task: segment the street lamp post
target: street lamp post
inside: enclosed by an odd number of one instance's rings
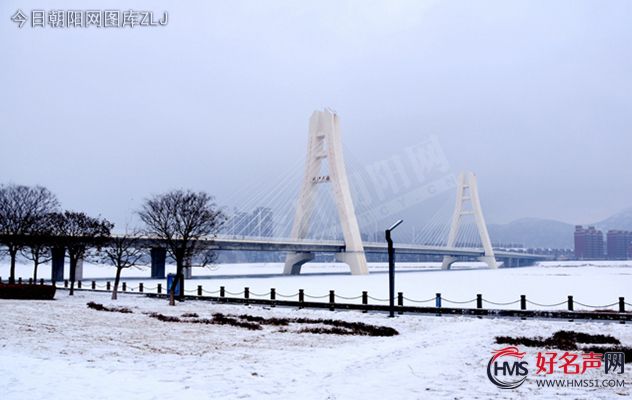
[[[391,236],[391,232],[404,221],[400,219],[396,222],[389,228],[385,230],[385,236],[388,246],[389,272],[389,308],[390,312],[389,317],[394,317],[395,309],[395,270],[394,251],[393,242]]]

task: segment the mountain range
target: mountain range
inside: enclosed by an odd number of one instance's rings
[[[491,239],[493,243],[514,243],[521,244],[527,247],[568,248],[573,248],[573,239],[574,225],[559,221],[549,219],[531,218],[522,218],[506,224],[489,224],[488,228]],[[615,214],[603,220],[588,225],[594,226],[605,233],[611,229],[632,230],[632,207]]]

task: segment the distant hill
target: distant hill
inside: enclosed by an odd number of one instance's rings
[[[518,243],[528,247],[567,248],[573,248],[573,239],[574,225],[558,221],[538,218],[524,218],[505,224],[490,224],[488,228],[491,240],[495,243]]]
[[[610,229],[628,230],[632,231],[632,208],[628,208],[607,218],[594,224],[595,227],[605,232]]]
[[[492,242],[497,243],[517,243],[529,247],[574,248],[573,237],[574,225],[554,220],[534,218],[524,218],[505,224],[490,224],[488,227]],[[603,220],[590,225],[594,226],[604,232],[604,236],[607,231],[611,229],[632,230],[632,208],[628,208]]]

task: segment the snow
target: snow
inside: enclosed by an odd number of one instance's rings
[[[535,267],[488,269],[479,263],[460,263],[452,271],[441,271],[438,263],[415,264],[411,263],[399,263],[396,278],[396,292],[402,292],[407,299],[422,301],[432,299],[439,292],[445,300],[443,306],[456,306],[451,301],[459,302],[474,300],[477,294],[483,294],[483,299],[498,303],[517,302],[511,305],[496,306],[485,302],[487,308],[519,309],[518,299],[524,294],[530,302],[548,305],[566,301],[569,294],[574,296],[576,310],[591,309],[578,303],[617,310],[618,297],[624,297],[628,303],[632,303],[632,261],[573,261],[569,262],[547,262]],[[336,301],[361,303],[361,291],[368,291],[374,304],[386,304],[388,296],[387,264],[371,264],[369,276],[350,276],[345,264],[307,263],[301,276],[281,276],[283,265],[279,263],[261,264],[230,264],[194,269],[194,279],[187,281],[186,288],[188,294],[195,294],[197,285],[201,285],[206,292],[217,292],[222,285],[229,293],[242,293],[245,287],[249,287],[252,298],[266,297],[272,287],[281,296],[296,295],[299,289],[304,289],[307,296],[327,296],[330,290],[334,290],[336,294],[353,300],[340,299]],[[149,279],[149,268],[124,270],[122,279],[131,288],[137,288],[139,282],[144,282],[145,292],[161,283],[165,289],[166,281]],[[115,269],[110,266],[86,264],[84,268],[84,281],[95,280],[100,287],[104,287],[106,280],[113,281]],[[31,273],[31,266],[19,265],[18,276],[28,277]],[[566,304],[554,307],[544,307],[528,303],[528,309],[564,309]],[[420,304],[405,299],[405,305],[433,306],[434,300]],[[40,276],[50,277],[50,268],[45,266],[41,268]],[[458,306],[474,308],[477,304],[473,301]],[[0,267],[0,276],[7,276],[7,269]],[[168,266],[168,272],[175,270],[174,266]]]
[[[628,346],[632,345],[632,331],[628,324],[578,321],[532,320],[418,315],[402,315],[390,320],[385,314],[221,304],[190,300],[169,308],[165,300],[123,293],[118,301],[110,301],[108,293],[78,292],[73,298],[60,289],[54,301],[0,300],[0,312],[3,322],[0,332],[0,398],[5,399],[181,399],[242,398],[265,399],[371,399],[394,398],[404,399],[537,398],[604,399],[631,396],[632,376],[627,363],[626,388],[537,388],[532,378],[518,389],[507,391],[496,388],[487,378],[485,368],[493,350],[503,347],[493,343],[497,335],[548,336],[561,329],[614,335]],[[492,270],[465,268],[453,271],[436,271],[436,266],[421,268],[403,265],[398,277],[398,289],[415,298],[431,297],[436,291],[460,301],[480,292],[501,302],[522,293],[541,301],[562,300],[570,293],[587,302],[607,303],[621,295],[632,300],[632,268],[626,263],[548,263],[538,267]],[[330,289],[349,295],[365,290],[378,296],[386,296],[386,277],[382,266],[374,266],[370,276],[358,277],[338,274],[345,269],[338,265],[308,265],[305,277],[257,277],[253,274],[279,274],[279,264],[226,266],[198,272],[213,277],[190,281],[189,288],[201,283],[210,290],[221,285],[236,291],[250,285],[252,291],[265,291],[274,286],[282,293],[304,288],[307,293],[323,294]],[[395,327],[401,334],[394,337],[334,336],[281,331],[278,327],[266,326],[259,332],[228,326],[160,322],[143,313],[154,312],[177,316],[190,311],[208,318],[215,312],[280,317],[333,318]],[[86,308],[87,301],[132,308],[133,314],[99,312]],[[113,276],[114,269],[86,264],[86,278]],[[28,276],[29,266],[19,266],[19,275]],[[126,271],[127,275],[146,275],[147,271]],[[542,349],[520,348],[531,355]],[[1,266],[0,273],[6,278],[6,265]],[[150,279],[128,281],[133,285]],[[50,273],[42,268],[43,277]]]

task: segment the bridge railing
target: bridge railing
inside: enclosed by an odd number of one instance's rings
[[[344,241],[340,240],[323,240],[304,238],[306,239],[298,239],[289,237],[263,236],[241,235],[236,235],[230,234],[222,233],[215,236],[206,238],[206,237],[201,240],[244,240],[265,242],[280,243],[290,242],[303,243],[313,243],[333,245],[337,246],[344,245]]]

